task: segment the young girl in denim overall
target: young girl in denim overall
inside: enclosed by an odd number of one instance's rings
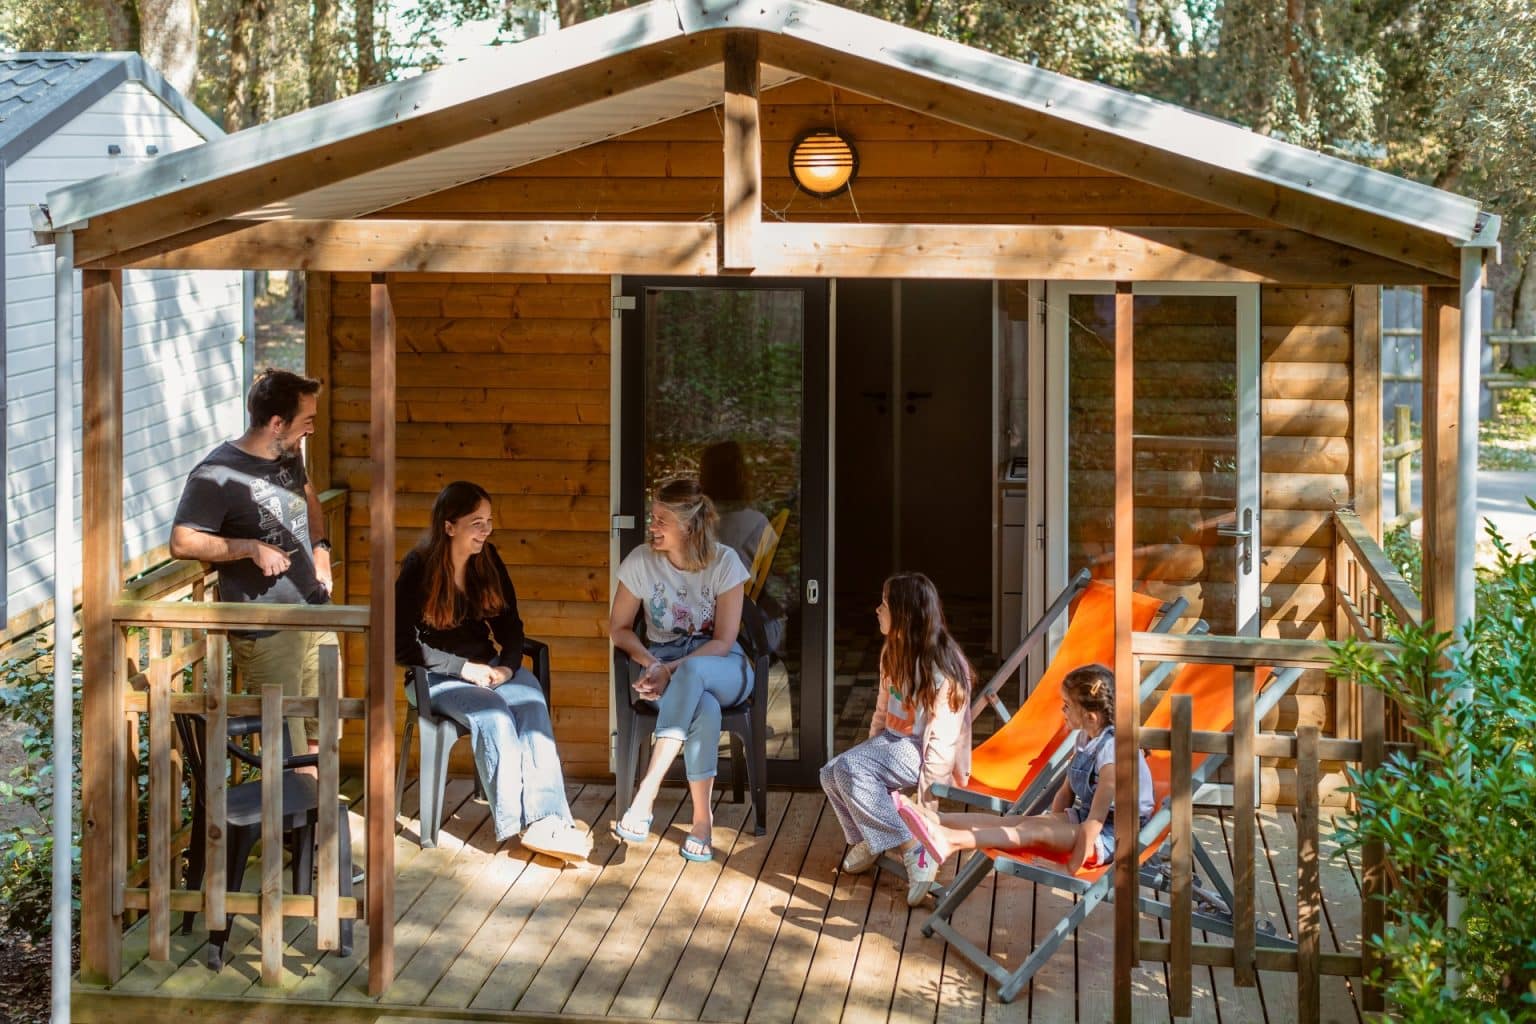
[[[1113,801],[1114,727],[1114,680],[1109,668],[1092,664],[1069,673],[1063,681],[1063,713],[1069,728],[1076,730],[1075,745],[1066,780],[1055,795],[1049,812],[1039,815],[939,814],[904,799],[898,799],[899,813],[916,839],[941,863],[952,851],[978,848],[1031,850],[1065,859],[1069,871],[1109,865],[1117,848]],[[1145,757],[1138,751],[1140,823],[1145,823],[1152,811],[1152,782]]]

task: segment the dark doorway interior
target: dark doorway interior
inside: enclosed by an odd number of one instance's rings
[[[988,281],[838,281],[836,336],[836,583],[834,748],[840,751],[863,737],[873,707],[879,640],[873,613],[884,577],[896,570],[926,572],[940,588],[952,630],[982,670],[991,636],[992,418],[992,285]]]

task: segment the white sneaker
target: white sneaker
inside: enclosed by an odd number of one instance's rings
[[[921,904],[929,894],[937,875],[939,863],[920,845],[902,853],[902,860],[908,881],[907,900],[909,907],[915,907]]]
[[[842,862],[842,871],[849,874],[860,874],[869,870],[878,860],[879,855],[871,850],[867,842],[862,840],[850,848]]]
[[[590,834],[555,816],[548,816],[531,824],[520,838],[524,847],[570,864],[586,860],[593,848]]]

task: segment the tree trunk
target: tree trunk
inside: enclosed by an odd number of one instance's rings
[[[356,0],[355,11],[355,29],[357,52],[357,86],[356,91],[360,92],[384,80],[381,66],[376,53],[375,0]]]
[[[228,88],[223,115],[223,125],[226,131],[234,132],[250,125],[249,81],[251,70],[251,54],[253,15],[252,7],[242,2],[234,3],[229,32],[229,65]]]
[[[97,5],[103,14],[107,27],[110,48],[115,51],[130,51],[138,48],[140,37],[139,14],[136,0],[97,0]]]
[[[191,97],[195,86],[198,65],[199,13],[195,0],[139,0],[139,14],[140,28],[138,49],[146,61],[160,72],[168,82],[184,96]]]
[[[249,125],[264,124],[275,117],[275,70],[277,59],[275,44],[276,31],[273,0],[244,0],[252,9],[252,56],[249,79]]]
[[[314,107],[336,100],[339,92],[339,69],[340,47],[338,36],[338,14],[336,0],[313,0],[308,67],[308,107]]]
[[[557,0],[556,6],[559,26],[565,28],[578,23],[585,19],[584,0]]]
[[[1536,258],[1536,253],[1515,254],[1519,270],[1512,299],[1511,326],[1513,333],[1522,336],[1536,335],[1536,266],[1532,266]],[[1510,346],[1509,364],[1511,369],[1525,369],[1536,363],[1536,353],[1531,345]]]
[[[1301,44],[1307,33],[1307,16],[1305,0],[1286,0],[1286,20],[1284,46],[1288,73],[1295,98],[1298,123],[1308,125],[1311,118],[1311,89]]]

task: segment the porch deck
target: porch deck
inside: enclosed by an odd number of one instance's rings
[[[770,792],[768,833],[752,836],[748,806],[722,800],[717,809],[715,864],[689,865],[675,853],[688,817],[682,789],[665,790],[657,809],[657,838],[641,847],[624,847],[606,833],[614,811],[611,785],[572,786],[572,810],[594,826],[596,847],[589,867],[564,870],[517,847],[498,851],[484,803],[470,799],[467,781],[452,782],[440,847],[421,851],[410,818],[396,832],[396,981],[381,1001],[366,995],[366,936],[360,921],[353,956],[316,955],[312,925],[290,921],[283,986],[261,987],[258,943],[251,919],[235,918],[227,964],[217,975],[204,967],[201,920],[190,935],[174,934],[171,962],[147,961],[144,921],[125,937],[126,976],[110,991],[77,985],[74,1020],[114,1022],[198,1019],[298,1022],[395,1018],[515,1020],[555,1015],[568,1019],[691,1021],[1098,1021],[1110,1018],[1113,913],[1101,907],[1011,1006],[943,943],[920,934],[929,908],[908,912],[897,885],[883,875],[843,876],[836,869],[844,846],[834,817],[820,793]],[[1011,961],[1024,957],[1061,912],[1065,899],[1014,878],[987,883],[971,898],[969,930]],[[1297,977],[1261,972],[1258,988],[1236,988],[1229,970],[1196,967],[1194,1020],[1219,1022],[1294,1020]],[[1282,936],[1295,926],[1295,823],[1289,809],[1261,809],[1258,908]],[[1322,864],[1325,912],[1324,951],[1334,950],[1334,936],[1359,936],[1358,867],[1325,858]],[[1168,1020],[1163,968],[1144,965],[1135,975],[1136,1020]],[[1325,977],[1322,1004],[1325,1021],[1359,1022],[1354,984]],[[1216,857],[1227,855],[1232,831],[1229,815],[1197,815],[1195,829]],[[361,784],[354,778],[344,789],[355,796]],[[1143,919],[1149,937],[1159,923]]]

